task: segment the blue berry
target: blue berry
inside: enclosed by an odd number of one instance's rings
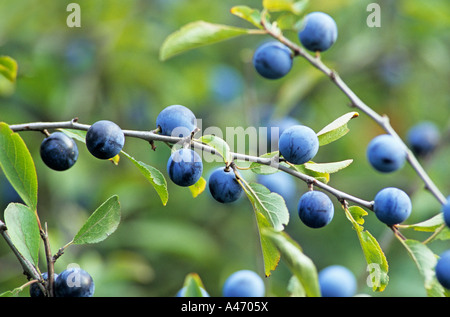
[[[392,136],[387,134],[383,134],[376,137],[371,140],[367,148],[366,154],[369,162],[377,171],[384,173],[388,173],[393,172],[402,168],[405,163],[406,159],[406,153],[401,143]]]
[[[291,50],[283,44],[277,41],[270,41],[259,46],[256,50],[253,57],[253,64],[257,72],[262,76],[268,79],[278,79],[283,77],[291,70],[293,63],[293,59]]]
[[[265,287],[264,282],[260,276],[256,272],[249,270],[241,270],[235,272],[228,277],[225,282],[223,286],[223,297],[263,297],[265,294]]]
[[[190,135],[197,127],[197,120],[194,114],[191,110],[184,106],[180,105],[171,105],[162,110],[158,115],[156,120],[156,124],[160,129],[160,133],[164,135],[170,136],[181,137],[186,137]]]
[[[202,174],[203,170],[203,165],[200,156],[194,151],[190,149],[179,149],[171,154],[167,164],[167,171],[170,178],[177,185],[185,187],[193,185],[199,180]]]
[[[72,167],[76,162],[78,158],[78,149],[76,144],[74,140],[65,134],[61,132],[55,132],[43,140],[40,147],[40,154],[43,161],[48,167],[54,170],[59,171],[63,171],[68,169]]]
[[[279,139],[279,150],[284,159],[293,164],[303,164],[311,160],[317,153],[319,149],[319,143],[317,135],[311,128],[301,125],[295,125],[284,130]]]
[[[219,167],[210,174],[209,181],[209,189],[211,194],[216,201],[223,203],[229,203],[233,202],[237,200],[241,197],[243,190],[241,186],[236,179],[235,173],[230,167],[229,171],[222,167]]]
[[[267,135],[268,145],[270,147],[267,152],[269,153],[278,150],[278,146],[279,138],[284,131],[288,128],[295,125],[300,125],[300,122],[296,119],[292,117],[283,117],[285,118],[277,119],[273,120],[268,123],[267,131]]]
[[[40,282],[36,282],[32,284],[31,285],[29,290],[30,292],[30,297],[45,297],[38,284]],[[42,273],[41,275],[45,282],[46,281],[48,280],[48,273],[46,272]],[[58,274],[53,274],[53,277],[55,281],[58,275]]]
[[[298,203],[298,214],[302,222],[309,227],[314,228],[320,228],[325,226],[330,223],[333,218],[334,214],[334,206],[332,202],[328,196],[322,192],[318,191],[309,191],[302,195]]]
[[[450,250],[447,250],[442,253],[439,258],[435,267],[436,278],[443,287],[449,290],[450,290]]]
[[[300,41],[304,47],[310,51],[317,52],[317,51],[322,52],[327,50],[336,42],[338,33],[336,24],[333,18],[327,14],[322,12],[313,12],[306,15],[303,24],[303,28],[299,32],[298,36]]]
[[[395,225],[403,222],[410,216],[412,208],[412,204],[410,199],[408,195],[403,191],[397,188],[392,187],[388,187],[381,190],[375,195],[373,209],[377,218],[382,222],[388,225]]]
[[[84,270],[80,268],[70,268],[61,272],[55,280],[55,293],[56,297],[92,297],[94,293],[95,289],[95,285],[93,280],[91,276]]]
[[[440,133],[437,127],[434,123],[430,122],[421,122],[411,128],[408,132],[407,139],[412,151],[418,156],[424,157],[430,154],[435,150],[438,145],[440,141]]]
[[[113,122],[106,120],[102,120],[94,123],[88,130],[86,134],[86,145],[90,153],[94,156],[100,159],[109,159],[114,157],[119,154],[123,147],[125,142],[125,137],[123,132],[119,126]]]
[[[353,273],[347,268],[343,266],[339,265],[331,265],[321,270],[318,275],[319,283],[320,288],[322,297],[350,297],[355,295],[357,287],[356,279]]]

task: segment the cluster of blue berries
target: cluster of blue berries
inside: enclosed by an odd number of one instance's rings
[[[325,13],[321,12],[312,12],[305,16],[302,29],[298,33],[298,37],[303,46],[308,50],[314,52],[323,52],[329,49],[336,41],[338,32],[336,23],[332,17]],[[255,52],[253,58],[253,64],[257,72],[266,79],[278,79],[284,77],[291,69],[293,65],[293,52],[285,45],[277,41],[271,41],[261,45]]]
[[[87,131],[85,140],[87,148],[92,155],[100,159],[110,159],[119,154],[123,147],[125,142],[125,137],[123,132],[119,126],[113,122],[106,120],[102,120],[94,123]],[[77,161],[79,153],[78,148],[74,140],[63,132],[54,132],[42,141],[40,148],[40,154],[43,161],[49,168],[58,171],[64,171],[72,167]]]
[[[69,268],[63,271],[59,274],[54,274],[54,292],[56,297],[93,297],[95,289],[95,285],[93,279],[90,274],[81,268],[76,267],[74,268]],[[30,297],[44,297],[44,294],[36,282],[30,286]],[[42,277],[46,282],[48,279],[48,273],[42,273]]]

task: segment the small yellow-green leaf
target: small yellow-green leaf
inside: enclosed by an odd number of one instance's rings
[[[254,9],[244,5],[238,5],[240,6],[235,6],[230,9],[231,13],[251,23],[255,26],[259,28],[263,28],[261,24],[261,12],[256,9]]]
[[[277,12],[280,11],[289,11],[295,14],[301,14],[304,10],[308,4],[308,0],[302,0],[298,1],[292,0],[263,0],[263,7],[269,11]]]
[[[0,56],[0,74],[1,74],[11,82],[15,82],[17,77],[18,65],[16,61],[12,58],[8,56]]]
[[[203,297],[207,294],[204,286],[202,281],[200,277],[197,273],[189,273],[186,277],[183,286],[184,291],[183,292],[183,297]]]
[[[193,197],[195,198],[199,195],[205,190],[207,182],[206,181],[203,177],[199,177],[201,178],[193,185],[189,186],[189,188],[191,192]]]
[[[339,139],[349,132],[349,130],[347,125],[350,120],[359,116],[358,112],[350,112],[333,121],[333,122],[329,124],[316,134],[318,135],[320,147],[321,146],[328,144]]]
[[[349,166],[353,161],[352,159],[348,159],[350,160],[346,160],[338,162],[322,163],[308,162],[304,164],[304,167],[308,170],[324,174],[329,174],[334,173]]]
[[[222,156],[224,161],[227,165],[232,162],[233,159],[229,145],[221,138],[214,135],[203,135],[199,140],[199,141],[212,147],[217,152]]]

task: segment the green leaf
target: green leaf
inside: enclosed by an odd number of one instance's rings
[[[230,10],[232,14],[246,20],[251,23],[255,26],[259,28],[263,28],[261,24],[261,12],[256,9],[254,9],[244,5],[238,5],[240,6],[235,6],[230,9],[232,10]]]
[[[267,277],[270,276],[272,271],[276,269],[280,260],[281,255],[275,244],[273,242],[269,237],[263,234],[264,230],[274,230],[269,222],[264,216],[264,215],[257,211],[255,213],[258,228],[262,254],[263,256],[265,276]]]
[[[204,297],[202,290],[206,290],[201,279],[197,273],[189,273],[186,277],[183,286],[184,289],[185,287],[184,297]]]
[[[37,208],[37,195],[38,187],[37,176],[34,162],[30,153],[25,143],[19,134],[13,132],[6,123],[0,122],[0,166],[8,180],[27,206],[28,205],[35,212]]]
[[[297,171],[303,174],[313,177],[317,180],[321,182],[326,184],[329,182],[330,178],[330,177],[329,173],[327,173],[317,172],[306,168],[303,163],[303,165],[296,165],[294,166]]]
[[[389,281],[388,272],[388,265],[387,260],[377,240],[359,224],[364,224],[363,216],[367,215],[366,211],[360,207],[356,206],[351,206],[346,211],[346,216],[351,222],[356,232],[365,257],[369,274],[367,281],[368,286],[372,287],[373,291],[381,292],[385,289]]]
[[[106,201],[92,213],[85,223],[75,236],[71,243],[76,244],[89,244],[101,242],[111,235],[117,228],[120,222],[121,215],[120,210],[120,204],[118,200],[118,196],[114,195]]]
[[[5,223],[11,240],[16,248],[25,259],[37,266],[38,262],[40,241],[40,233],[37,218],[35,212],[25,205],[17,203],[10,203],[7,207],[4,212]]]
[[[350,112],[335,120],[320,131],[317,134],[319,141],[320,146],[326,145],[339,139],[349,132],[347,124],[350,120],[359,116],[358,112]]]
[[[312,260],[304,254],[300,246],[290,237],[284,232],[275,232],[272,230],[265,230],[261,233],[271,240],[280,252],[282,258],[287,264],[291,271],[301,284],[307,296],[313,297],[317,297],[321,296],[318,280],[318,274],[315,266]]]
[[[253,30],[218,24],[209,23],[204,21],[197,21],[188,24],[168,36],[162,44],[159,55],[161,60],[166,60],[174,56],[192,49],[230,39],[239,36],[251,33]]]
[[[16,61],[12,58],[8,56],[0,56],[0,74],[1,74],[11,82],[15,82],[17,77],[18,65]]]
[[[169,195],[167,187],[167,182],[163,174],[157,169],[147,164],[142,162],[135,159],[126,152],[122,151],[123,155],[129,159],[140,171],[144,176],[153,186],[160,198],[164,206],[167,204]]]
[[[306,169],[312,171],[324,174],[328,174],[335,173],[349,166],[353,161],[352,159],[348,159],[350,160],[339,161],[341,162],[322,163],[308,162],[304,164],[303,164]]]
[[[443,287],[439,283],[436,278],[434,269],[437,262],[437,256],[424,244],[420,242],[415,240],[408,239],[406,240],[401,240],[406,249],[416,265],[420,273],[424,279],[424,286],[427,292],[428,296],[445,296]]]
[[[70,137],[81,142],[85,143],[86,139],[86,135],[87,131],[71,129],[58,129]]]
[[[282,11],[289,11],[297,15],[302,13],[306,7],[308,3],[308,0],[294,1],[296,0],[263,0],[263,7],[269,11],[275,12]]]
[[[419,223],[406,225],[398,225],[398,227],[402,228],[406,228],[413,229],[417,231],[428,232],[433,232],[444,224],[444,220],[443,215],[444,214],[440,213],[429,219]]]
[[[199,177],[201,178],[193,185],[189,186],[189,188],[191,192],[193,197],[195,198],[199,195],[205,190],[207,182],[206,181],[203,177]]]
[[[252,162],[249,167],[254,173],[259,174],[267,175],[268,174],[273,174],[279,172],[278,168],[274,167],[278,164],[288,167],[288,165],[287,164],[283,162],[279,162],[279,154],[278,150],[273,152],[264,154],[259,157],[264,158],[271,158],[275,166],[270,166],[268,165],[255,162]]]
[[[253,206],[255,211],[261,213],[268,221],[270,225],[274,230],[279,231],[283,230],[285,225],[287,225],[289,218],[289,212],[285,202],[282,196],[276,193],[270,191],[269,189],[262,185],[257,183],[249,183],[246,191],[247,195]]]
[[[224,161],[227,165],[228,166],[233,160],[233,159],[229,145],[222,139],[214,135],[205,135],[200,138],[199,141],[210,146],[223,157]]]

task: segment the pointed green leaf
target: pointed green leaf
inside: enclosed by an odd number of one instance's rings
[[[263,0],[263,7],[269,11],[277,12],[280,11],[289,11],[295,14],[301,14],[304,10],[308,4],[308,0],[303,0],[299,1],[293,0]]]
[[[350,160],[346,160],[338,162],[322,163],[308,162],[304,164],[304,167],[308,170],[320,173],[327,174],[335,173],[342,169],[343,169],[349,166],[353,161],[352,159],[348,159]]]
[[[0,74],[2,75],[10,81],[15,82],[17,77],[18,65],[16,61],[12,58],[8,56],[0,56]]]
[[[197,273],[189,273],[186,277],[183,286],[185,289],[183,297],[205,297],[204,295],[205,289],[202,281],[200,277]]]
[[[284,225],[287,225],[289,218],[289,212],[283,197],[276,193],[270,191],[269,189],[262,185],[257,183],[249,183],[249,188],[246,192],[255,210],[255,211],[259,212],[267,219],[270,224],[276,231],[280,231],[284,229]]]
[[[440,283],[436,280],[434,269],[436,265],[437,261],[437,256],[424,244],[420,242],[415,240],[408,239],[403,241],[402,242],[411,257],[416,265],[420,273],[424,279],[424,286],[427,292],[428,296],[444,296],[444,290]]]
[[[359,116],[358,112],[350,112],[340,117],[325,127],[320,131],[317,134],[319,141],[320,146],[326,145],[339,139],[349,132],[347,124],[350,120]]]
[[[167,204],[169,195],[167,187],[167,182],[163,174],[157,169],[147,164],[142,162],[135,159],[126,152],[122,151],[121,153],[131,161],[140,171],[144,176],[153,186],[160,198],[164,206]]]
[[[0,166],[8,180],[25,203],[27,205],[34,211],[36,211],[37,205],[37,195],[38,187],[37,176],[34,162],[30,153],[25,143],[19,134],[13,132],[6,123],[0,122]]]
[[[221,138],[214,135],[205,135],[200,138],[199,141],[210,146],[223,157],[224,161],[228,166],[233,160],[233,159],[229,145],[222,139]]]
[[[357,206],[351,206],[346,211],[346,216],[351,222],[356,232],[365,257],[369,273],[369,277],[367,279],[367,284],[372,287],[373,291],[381,292],[385,289],[389,281],[387,260],[377,240],[359,224],[364,224],[363,216],[367,214],[365,210]]]
[[[431,218],[422,222],[414,224],[403,225],[399,225],[399,227],[404,228],[408,228],[413,229],[417,231],[429,232],[433,232],[444,224],[444,220],[443,215],[444,214],[440,213]]]
[[[268,175],[266,174],[271,174],[279,172],[277,165],[282,165],[288,167],[288,165],[287,164],[283,162],[279,162],[279,151],[275,151],[273,152],[264,154],[259,157],[264,158],[271,158],[273,162],[272,166],[255,162],[252,162],[249,167],[254,173],[259,174]]]
[[[262,213],[255,211],[255,214],[257,222],[261,247],[262,255],[263,255],[264,269],[265,275],[266,277],[270,276],[272,271],[275,270],[279,263],[281,256],[279,251],[276,246],[270,238],[262,233],[265,230],[273,230],[272,226]]]
[[[197,21],[188,24],[168,36],[162,45],[160,51],[160,59],[164,61],[174,56],[192,49],[230,39],[239,36],[251,33],[253,30],[218,24],[209,23],[204,21]]]
[[[329,173],[327,173],[317,172],[310,169],[308,169],[303,165],[295,165],[295,169],[299,172],[315,178],[317,180],[321,182],[326,184],[329,182],[330,178],[330,177]]]
[[[58,129],[67,135],[68,136],[78,141],[85,143],[86,135],[87,131],[71,129]]]
[[[36,215],[29,207],[18,203],[12,203],[7,206],[4,212],[5,223],[10,237],[16,248],[25,259],[37,266],[38,262],[40,241],[40,236],[39,227]]]
[[[251,23],[255,26],[259,28],[263,28],[261,24],[261,12],[256,9],[254,9],[244,5],[239,5],[241,6],[235,6],[231,8],[231,13]]]
[[[120,210],[120,204],[118,200],[118,196],[114,195],[106,201],[92,213],[85,223],[75,236],[71,243],[76,244],[89,244],[101,242],[111,235],[117,228],[120,222],[121,215]]]
[[[262,232],[262,234],[271,240],[280,252],[282,258],[287,264],[291,271],[301,284],[307,296],[313,297],[317,297],[321,296],[318,280],[318,274],[315,266],[312,260],[304,254],[300,246],[290,237],[284,232],[276,232],[267,229]]]
[[[195,198],[199,195],[205,190],[207,182],[206,181],[203,177],[199,177],[201,178],[193,185],[189,186],[189,188],[191,192],[193,197]]]

